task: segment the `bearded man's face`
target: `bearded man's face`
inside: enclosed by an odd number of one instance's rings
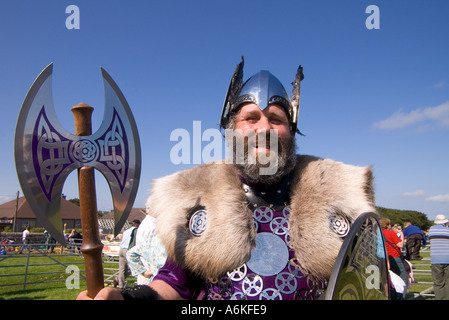
[[[277,105],[270,105],[262,111],[255,103],[243,105],[231,123],[230,128],[226,130],[226,135],[233,157],[234,163],[246,180],[251,183],[258,184],[273,184],[278,182],[293,169],[296,163],[296,149],[295,136],[291,129],[289,121],[284,109]],[[235,143],[229,141],[228,136],[237,138]]]

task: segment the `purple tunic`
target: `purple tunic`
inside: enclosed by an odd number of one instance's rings
[[[306,300],[315,299],[325,291],[325,284],[315,281],[309,276],[301,271],[294,257],[294,252],[289,245],[289,206],[284,207],[280,212],[265,206],[259,206],[254,211],[254,222],[257,230],[256,249],[252,252],[251,259],[239,268],[226,273],[219,279],[201,279],[176,265],[170,258],[159,271],[154,279],[166,281],[184,298],[189,299],[201,298],[208,299],[226,299],[289,300],[297,299]]]

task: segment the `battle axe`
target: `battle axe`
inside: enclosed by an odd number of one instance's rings
[[[67,177],[73,170],[78,169],[79,190],[83,243],[81,250],[85,256],[86,276],[89,296],[93,296],[104,286],[101,256],[102,244],[99,235],[94,176],[94,167],[104,175],[112,193],[115,225],[114,234],[118,234],[125,223],[135,199],[140,178],[141,166],[141,151],[138,133],[135,121],[127,102],[117,85],[105,70],[101,68],[105,94],[104,118],[98,131],[92,134],[91,130],[91,114],[94,109],[83,103],[71,108],[75,118],[75,134],[71,134],[62,127],[57,119],[52,98],[52,63],[44,69],[31,86],[24,100],[17,122],[15,137],[15,160],[18,177],[24,196],[39,221],[56,240],[65,245],[61,216],[61,200],[63,184]]]

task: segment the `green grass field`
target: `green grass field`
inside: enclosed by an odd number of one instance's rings
[[[79,283],[79,289],[75,288],[71,289],[66,286],[66,280],[71,274],[65,272],[68,265],[78,266],[82,275],[84,271],[83,257],[78,255],[67,256],[65,255],[55,255],[41,256],[30,254],[26,288],[23,290],[24,275],[28,257],[24,254],[4,259],[0,255],[0,300],[75,300],[78,294],[86,288],[85,280],[81,277]],[[434,298],[419,294],[425,291],[429,294],[433,294],[433,290],[428,290],[432,285],[433,280],[430,272],[430,251],[424,249],[421,254],[425,259],[418,261],[412,261],[415,271],[415,282],[427,282],[431,284],[423,284],[413,283],[407,292],[406,299],[429,300],[434,300]],[[105,269],[118,269],[118,262],[104,263],[105,271],[105,280],[107,274],[115,271],[108,271]],[[136,280],[130,276],[127,280],[132,283]],[[3,285],[15,283],[18,285],[10,286],[5,286]],[[420,272],[416,270],[424,270],[424,272]],[[33,285],[32,282],[40,282]],[[423,276],[418,273],[425,273]]]
[[[16,254],[6,257],[0,255],[0,300],[75,300],[77,296],[81,291],[86,290],[86,282],[83,277],[84,275],[84,258],[80,255],[64,255],[50,254],[45,256],[33,250],[29,257],[25,254],[20,255]],[[104,267],[105,281],[111,278],[118,268],[118,261],[104,261]],[[69,266],[72,268],[78,268],[81,276],[77,277],[75,273],[66,268]],[[129,276],[127,280],[132,285],[136,280]],[[27,272],[26,284],[24,288],[25,274]],[[28,264],[28,269],[26,271],[27,259],[29,259]],[[106,285],[110,284],[111,279]]]
[[[433,289],[429,289],[432,287],[433,279],[430,272],[430,251],[427,247],[426,249],[421,250],[421,256],[425,259],[421,260],[415,260],[411,261],[415,275],[414,276],[415,283],[412,283],[406,295],[406,299],[429,300],[434,300],[434,297],[425,296],[425,294],[434,294]],[[426,282],[431,284],[419,284],[416,282]],[[424,295],[418,296],[419,294],[425,292]]]
[[[25,300],[29,299],[38,300],[67,300],[75,298],[80,290],[74,289],[67,289],[66,284],[66,280],[70,273],[66,273],[67,266],[75,266],[79,268],[81,275],[84,271],[83,258],[77,255],[70,256],[58,255],[41,256],[32,253],[29,257],[28,266],[28,271],[26,268],[28,258],[26,254],[11,256],[0,262],[0,276],[6,276],[0,278],[0,299],[8,299]],[[85,281],[80,277],[79,285],[81,289],[85,286]],[[25,290],[24,291],[25,272],[27,271]],[[7,284],[18,284],[13,286],[4,286]]]

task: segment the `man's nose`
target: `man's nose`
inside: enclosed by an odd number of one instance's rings
[[[263,131],[269,132],[272,127],[271,128],[271,124],[268,118],[264,116],[262,116],[257,123],[255,129],[256,133]]]

